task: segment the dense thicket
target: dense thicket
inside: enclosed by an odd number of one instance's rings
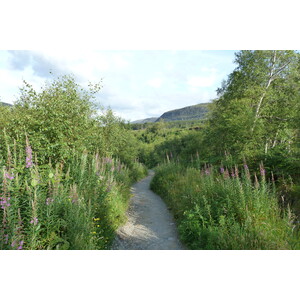
[[[97,114],[93,99],[100,85],[91,86],[88,90],[82,88],[77,84],[72,76],[64,76],[50,81],[39,91],[35,91],[31,85],[25,82],[18,100],[13,107],[0,107],[0,161],[1,165],[0,180],[0,249],[107,249],[111,243],[116,229],[124,221],[129,197],[129,188],[132,182],[145,175],[145,168],[136,161],[137,156],[136,141],[126,124],[114,116],[110,110]]]
[[[136,157],[137,151],[134,145],[133,135],[126,129],[126,125],[118,118],[114,116],[111,110],[103,110],[101,114],[96,114],[96,106],[93,101],[100,88],[98,84],[90,86],[88,90],[84,89],[77,84],[72,76],[64,76],[49,82],[37,93],[29,83],[25,82],[21,90],[21,95],[12,108],[0,107],[1,110],[0,139],[2,141],[0,150],[3,155],[6,151],[5,142],[15,140],[17,144],[25,146],[25,137],[29,136],[32,149],[39,152],[39,162],[46,163],[50,157],[53,163],[67,160],[73,152],[75,150],[79,152],[86,150],[90,152],[98,152],[101,157],[107,155],[121,158],[125,162],[129,163]]]
[[[294,51],[277,51],[242,51],[237,53],[235,61],[237,66],[218,91],[219,97],[214,103],[204,139],[207,155],[217,157],[221,160],[225,152],[230,153],[237,161],[241,161],[245,156],[251,162],[256,164],[263,160],[266,167],[277,173],[289,174],[295,177],[299,176],[299,128],[300,78],[300,65],[299,54]]]

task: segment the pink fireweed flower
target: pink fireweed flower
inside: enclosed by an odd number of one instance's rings
[[[260,172],[261,176],[263,176],[264,178],[265,174],[265,168],[264,170],[263,165],[260,165]]]
[[[223,167],[220,168],[220,172],[222,175],[225,171]]]
[[[28,146],[27,144],[26,149],[26,168],[29,168],[33,166],[32,157],[32,150],[29,144]]]
[[[6,234],[4,235],[5,239],[5,242],[3,243],[8,244],[8,234]]]
[[[10,197],[0,197],[0,199],[3,201],[0,201],[1,208],[4,209],[7,207],[11,206],[10,202],[8,201],[10,201]]]
[[[34,217],[30,222],[32,224],[37,225],[38,223],[38,218]]]
[[[243,167],[244,165],[244,170],[247,178],[250,179],[250,172],[247,164],[245,162],[244,164]]]
[[[113,162],[111,158],[107,157],[105,157],[104,160],[105,163],[112,163]]]
[[[54,199],[50,198],[47,198],[46,201],[46,205],[48,205],[53,202],[54,202]]]
[[[9,173],[5,173],[5,177],[10,180],[13,180],[14,178],[13,173],[11,176]]]
[[[23,240],[19,242],[19,248],[18,246],[17,250],[22,250],[22,249],[24,242]]]

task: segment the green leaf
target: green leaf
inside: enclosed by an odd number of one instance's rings
[[[32,179],[31,184],[32,187],[36,187],[38,184],[38,180],[34,179]]]

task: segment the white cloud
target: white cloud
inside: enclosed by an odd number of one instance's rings
[[[1,101],[13,104],[14,101],[18,99],[19,94],[19,90],[23,85],[23,80],[27,81],[28,83],[32,85],[34,89],[38,90],[44,85],[45,81],[41,77],[34,76],[34,72],[30,66],[29,66],[24,69],[26,70],[20,71],[20,70],[12,72],[8,70],[4,69],[0,69],[1,94],[0,95]]]
[[[129,61],[124,58],[121,54],[116,54],[112,56],[112,58],[113,66],[117,69],[123,69],[128,67],[129,65]]]
[[[208,87],[213,86],[216,80],[216,77],[212,75],[208,77],[200,76],[189,77],[187,81],[187,83],[189,86],[196,87]]]
[[[163,83],[163,79],[161,78],[157,78],[159,77],[155,78],[154,78],[147,81],[147,84],[152,87],[157,88],[161,87],[162,83]]]
[[[225,53],[196,51],[97,51],[52,49],[41,51],[14,51],[10,52],[0,51],[0,96],[3,101],[11,102],[18,93],[18,87],[22,86],[22,79],[26,80],[36,88],[42,87],[46,79],[52,79],[48,71],[52,70],[54,77],[64,74],[73,74],[77,82],[85,88],[87,82],[98,82],[102,79],[103,88],[98,95],[99,102],[105,107],[111,106],[115,113],[131,120],[160,115],[165,111],[199,103],[207,101],[215,97],[215,91],[224,77],[223,74],[228,74],[232,69],[232,57]]]

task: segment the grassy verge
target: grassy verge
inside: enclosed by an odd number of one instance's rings
[[[116,229],[125,221],[125,213],[127,208],[129,196],[129,189],[132,182],[145,175],[145,168],[140,164],[134,161],[130,169],[119,161],[108,157],[100,157],[96,154],[92,155],[85,153],[81,155],[74,155],[66,164],[58,163],[54,168],[50,163],[46,165],[39,165],[28,142],[25,153],[8,153],[8,159],[0,161],[2,168],[0,174],[0,249],[32,249],[109,249]]]
[[[162,197],[173,211],[178,227],[181,240],[191,249],[299,249],[300,245],[297,230],[290,210],[281,208],[278,203],[276,192],[274,184],[266,182],[265,171],[261,166],[259,175],[251,175],[246,165],[240,170],[236,167],[230,170],[222,168],[207,167],[201,170],[194,168],[186,168],[174,163],[169,163],[156,168],[156,174],[151,184],[151,188]]]

